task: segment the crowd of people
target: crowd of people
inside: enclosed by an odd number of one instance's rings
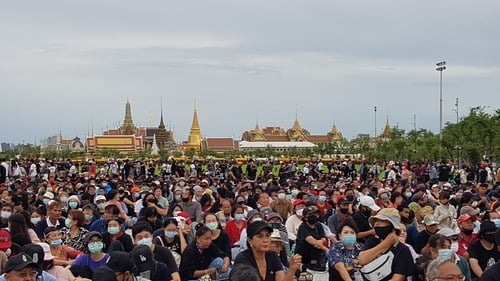
[[[109,281],[154,280],[262,280],[271,281],[306,280],[450,280],[500,280],[500,251],[500,182],[500,170],[485,160],[480,165],[458,167],[444,161],[437,163],[386,162],[355,165],[351,162],[327,163],[316,161],[305,163],[248,160],[243,166],[232,160],[180,162],[172,161],[109,160],[105,163],[34,159],[6,161],[0,158],[0,276],[6,280],[76,281],[89,280]]]

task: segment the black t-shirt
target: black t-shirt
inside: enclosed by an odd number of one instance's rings
[[[369,223],[368,219],[366,216],[359,212],[356,212],[352,217],[356,224],[359,230],[359,232],[363,232],[371,230],[372,228]],[[369,236],[364,239],[358,239],[358,242],[365,242],[367,238],[371,237]]]
[[[418,253],[420,253],[422,249],[426,246],[431,235],[425,229],[418,233],[416,243],[415,241],[414,250]]]
[[[392,274],[379,281],[385,281],[391,279],[395,273],[400,274],[406,276],[412,276],[414,269],[414,263],[413,258],[410,251],[407,246],[401,243],[397,243],[396,245],[391,247],[390,250],[394,255],[394,258],[392,264]],[[371,236],[366,242],[364,246],[364,250],[371,249],[380,244],[381,240],[375,236]]]
[[[283,271],[283,267],[277,254],[273,252],[266,252],[265,256],[267,268],[266,269],[266,275],[264,279],[261,275],[261,281],[275,281],[275,274],[279,271]],[[247,249],[239,254],[236,258],[234,262],[234,267],[242,264],[250,266],[258,270],[257,264],[254,257],[251,249]]]
[[[165,235],[163,230],[160,235],[155,237],[156,238],[152,241],[156,244],[164,247],[170,250],[179,254],[180,255],[182,255],[181,249],[180,238],[178,235],[175,236],[172,242],[170,242],[170,243],[166,240]]]
[[[485,249],[479,240],[471,244],[468,248],[469,258],[474,258],[478,260],[478,263],[483,272],[491,267],[498,261],[500,257],[500,253],[497,251],[497,247],[495,246],[490,250]],[[477,277],[472,270],[471,269],[472,277]]]
[[[199,270],[203,270],[207,269],[211,261],[218,257],[223,258],[228,257],[226,253],[221,250],[213,243],[211,244],[209,248],[202,251],[200,251],[194,242],[189,244],[183,253],[180,266],[180,272],[182,281],[188,280],[192,280],[195,271]]]
[[[172,273],[177,272],[179,271],[178,267],[172,254],[170,250],[164,247],[155,244],[153,253],[154,255],[154,259],[160,262],[165,263]]]
[[[221,231],[221,232],[218,238],[212,241],[212,243],[214,243],[216,245],[231,258],[232,256],[230,244],[230,240],[229,236],[226,231]]]
[[[496,264],[491,267],[486,271],[482,275],[480,280],[483,281],[500,281],[500,262],[497,262]]]
[[[449,166],[445,164],[443,164],[438,167],[439,177],[439,181],[447,181],[449,180],[450,172],[451,171]]]
[[[302,255],[302,262],[309,268],[314,267],[314,265],[323,265],[323,263],[326,259],[323,254],[322,250],[316,248],[305,240],[307,237],[311,236],[315,239],[319,240],[325,237],[324,229],[320,223],[315,223],[314,228],[310,228],[306,223],[302,223],[298,230],[296,243],[297,243],[296,249],[298,254]]]

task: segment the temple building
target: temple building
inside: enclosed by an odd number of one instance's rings
[[[128,99],[125,108],[125,115],[123,123],[119,128],[104,131],[102,135],[95,135],[87,137],[86,144],[87,148],[87,152],[91,153],[101,149],[108,149],[117,150],[124,153],[143,151],[149,151],[152,149],[155,137],[156,135],[156,144],[159,149],[170,150],[176,149],[176,145],[173,136],[173,131],[166,129],[163,119],[163,110],[161,107],[161,117],[159,127],[137,127],[133,122],[130,103]]]
[[[61,131],[59,135],[55,135],[42,140],[41,143],[41,150],[46,151],[62,151],[81,152],[85,150],[85,147],[83,143],[80,138],[76,137],[72,139],[63,139]]]
[[[392,134],[392,129],[389,123],[389,118],[387,117],[386,125],[385,126],[384,130],[380,136],[379,137],[380,139],[385,140],[389,140],[391,138]]]
[[[342,133],[337,129],[335,121],[330,132],[329,132],[324,135],[313,135],[306,129],[301,126],[297,116],[291,128],[285,131],[283,128],[272,126],[274,127],[266,127],[261,129],[258,122],[253,130],[245,131],[242,136],[242,141],[251,142],[309,142],[315,144],[338,143],[344,140]]]
[[[200,127],[198,119],[197,109],[195,104],[193,116],[192,124],[188,138],[187,142],[184,142],[183,147],[184,150],[193,149],[199,152],[202,148],[202,136]]]

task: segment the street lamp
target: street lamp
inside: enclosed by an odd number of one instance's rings
[[[374,106],[374,118],[375,116],[374,121],[374,138],[378,137],[377,136],[377,106]]]
[[[440,72],[440,131],[439,129],[440,134],[440,138],[442,141],[442,123],[443,125],[442,118],[442,75],[444,70],[446,70],[446,61],[443,61],[436,63],[436,71]]]

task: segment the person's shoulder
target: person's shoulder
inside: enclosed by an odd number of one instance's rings
[[[251,250],[249,249],[247,249],[239,253],[236,257],[234,261],[235,264],[241,263],[246,264],[250,264],[252,259],[252,256],[250,252]]]

